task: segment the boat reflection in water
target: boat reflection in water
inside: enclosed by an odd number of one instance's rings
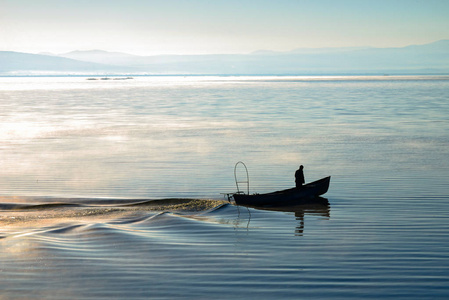
[[[270,211],[285,212],[289,214],[293,213],[298,223],[295,229],[295,236],[302,236],[304,232],[305,224],[305,215],[317,216],[326,219],[330,219],[330,207],[328,199],[321,197],[317,197],[314,202],[314,204],[300,204],[292,205],[272,206],[239,205],[239,206],[248,208],[249,217],[248,222],[248,228],[251,221],[251,213],[249,208],[260,210]]]

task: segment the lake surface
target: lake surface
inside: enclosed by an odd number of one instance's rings
[[[449,292],[449,76],[234,77],[162,76],[115,80],[89,80],[85,77],[0,77],[0,298],[93,299],[175,299],[251,299],[448,299]],[[260,193],[293,187],[295,170],[303,163],[307,183],[331,174],[331,186],[326,196],[330,206],[296,207],[286,211],[248,209],[220,201],[182,200],[157,200],[177,198],[224,200],[222,193],[235,192],[234,164],[243,160],[249,169],[250,193]]]

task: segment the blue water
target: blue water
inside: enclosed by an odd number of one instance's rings
[[[0,78],[0,247],[0,295],[6,298],[88,299],[133,298],[171,299],[178,298],[203,299],[255,298],[270,299],[447,299],[449,295],[449,162],[449,76],[386,76],[378,77],[137,77],[127,80],[88,80],[82,77],[60,77]],[[272,211],[249,209],[219,202],[195,210],[167,206],[155,209],[145,205],[123,205],[150,199],[172,198],[223,199],[221,193],[235,192],[234,163],[243,160],[249,169],[251,194],[293,187],[295,170],[303,163],[307,182],[331,175],[331,185],[326,197],[331,205],[322,207],[300,207],[290,211]],[[44,206],[39,203],[64,203]]]

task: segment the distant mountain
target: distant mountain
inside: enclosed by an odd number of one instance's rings
[[[262,50],[258,50],[251,53],[251,54],[256,55],[279,55],[302,54],[313,54],[334,53],[354,51],[359,50],[370,49],[373,47],[329,47],[327,48],[299,48],[289,51],[280,51]]]
[[[121,72],[123,68],[110,65],[99,64],[54,56],[38,54],[33,54],[5,51],[0,51],[0,74],[7,75],[11,75],[56,74],[99,74]]]
[[[218,74],[261,75],[265,74],[280,75],[321,75],[344,74],[449,74],[449,40],[442,40],[433,43],[396,48],[351,47],[345,48],[322,48],[314,49],[306,48],[296,49],[288,52],[258,51],[248,54],[206,55],[173,55],[139,56],[122,53],[98,50],[86,51],[74,51],[56,56],[28,54],[13,52],[0,52],[0,74],[8,74],[45,72],[66,73],[74,72],[89,74],[127,74],[131,73],[136,74]]]
[[[111,52],[100,50],[91,50],[89,51],[74,51],[67,53],[63,54],[59,54],[58,56],[72,59],[76,60],[96,63],[114,65],[126,66],[130,65],[134,61],[139,59],[139,56],[128,54],[116,52]]]

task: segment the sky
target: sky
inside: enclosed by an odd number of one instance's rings
[[[9,0],[0,0],[0,51],[14,51],[32,53],[64,53],[76,50],[90,50],[97,49],[141,55],[182,54],[212,54],[249,53],[260,50],[287,51],[299,48],[354,47],[398,47],[429,43],[443,39],[449,39],[449,0],[236,0]]]

